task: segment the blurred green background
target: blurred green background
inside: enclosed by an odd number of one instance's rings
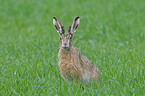
[[[78,95],[95,96],[93,95],[102,96],[110,95],[113,96],[119,96],[123,95],[128,96],[145,96],[145,88],[145,0],[0,0],[0,72],[0,95],[3,96],[27,95],[58,96],[80,96]],[[69,26],[75,16],[80,16],[80,25],[73,38],[74,46],[78,48],[82,54],[89,58],[100,70],[100,79],[98,83],[85,87],[85,90],[80,89],[78,84],[72,83],[67,84],[60,74],[58,64],[58,59],[57,55],[59,50],[59,36],[54,27],[52,23],[52,18],[57,17],[64,26],[67,31]]]

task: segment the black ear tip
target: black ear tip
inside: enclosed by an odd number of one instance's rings
[[[79,19],[81,17],[77,17],[76,16],[75,21]]]
[[[81,18],[79,17],[79,16],[75,18],[77,19]]]
[[[53,17],[53,19],[56,19],[56,17]]]

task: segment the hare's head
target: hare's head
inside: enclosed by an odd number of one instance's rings
[[[72,42],[72,38],[74,34],[75,31],[76,33],[76,30],[78,27],[80,19],[79,17],[76,17],[71,24],[68,30],[68,33],[65,33],[65,30],[63,26],[57,18],[53,17],[53,23],[56,29],[59,34],[60,38],[60,47],[61,49],[68,50],[73,46]]]

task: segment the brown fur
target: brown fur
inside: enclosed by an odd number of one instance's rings
[[[75,18],[70,26],[67,35],[65,32],[63,25],[54,17],[53,19],[53,23],[56,29],[59,33],[61,39],[60,44],[60,48],[58,56],[59,60],[59,64],[60,72],[64,78],[64,79],[68,81],[72,81],[79,82],[79,83],[84,82],[89,83],[93,81],[97,81],[97,80],[99,76],[99,69],[87,58],[80,53],[77,48],[74,48],[72,42],[72,38],[74,34],[74,33],[78,27],[79,23],[79,17],[77,17]]]
[[[99,76],[99,69],[88,59],[79,52],[77,48],[72,47],[71,49],[67,51],[63,49],[60,49],[59,52],[58,56],[59,60],[59,65],[60,71],[62,75],[66,80],[71,80],[72,82],[73,78],[75,78],[75,82],[81,81],[86,82],[90,82],[94,80],[98,81],[97,80],[97,79]],[[85,74],[87,74],[89,78],[88,79],[84,79],[83,76]]]

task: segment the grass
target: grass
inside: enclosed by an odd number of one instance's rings
[[[12,0],[0,0],[0,95],[3,96],[8,95],[17,96],[21,95],[38,96],[36,95],[43,96],[59,95],[62,96],[91,96],[95,95],[100,96],[123,96],[121,95],[130,96],[145,96],[145,27],[145,10],[145,0],[87,0],[89,1],[79,0],[68,1],[66,0],[62,1],[58,0]],[[78,29],[73,39],[74,46],[78,48],[82,54],[89,58],[100,70],[100,78],[99,83],[85,87],[84,91],[80,89],[78,85],[74,83],[67,84],[60,74],[58,64],[58,59],[57,55],[59,50],[59,36],[54,27],[52,23],[52,16],[56,16],[63,24],[66,29],[66,31],[75,16],[80,16],[81,21]]]

